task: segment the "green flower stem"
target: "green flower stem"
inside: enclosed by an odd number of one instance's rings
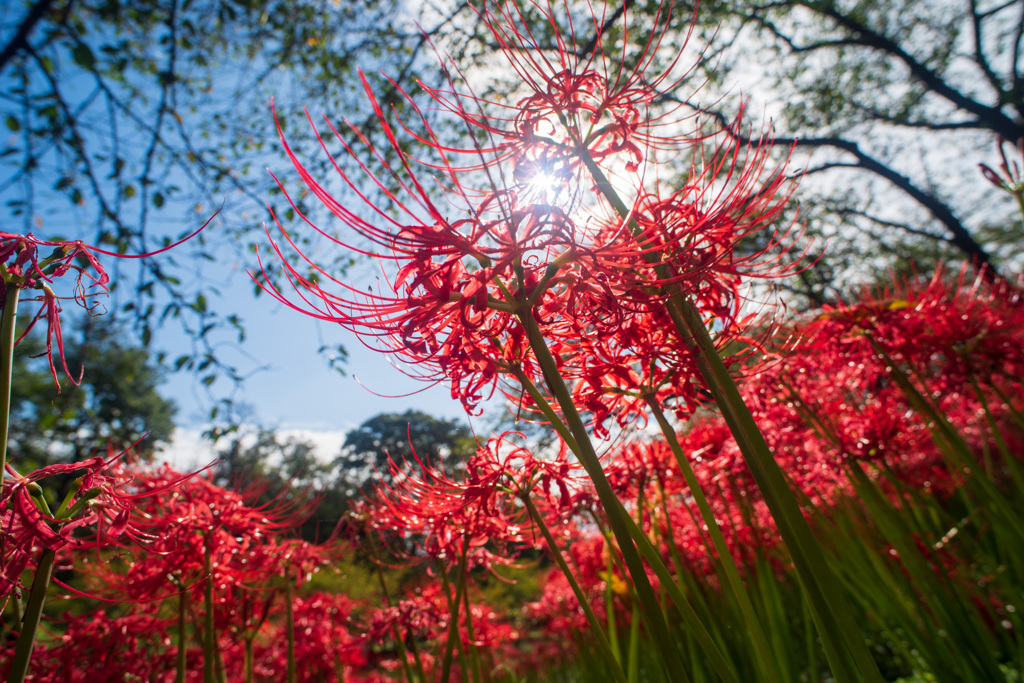
[[[187,671],[186,621],[187,601],[187,591],[179,583],[177,587],[183,590],[179,595],[178,606],[178,624],[176,670],[176,683],[185,683]]]
[[[607,628],[612,653],[620,664],[624,661],[622,657],[621,648],[619,643],[618,630],[615,618],[613,587],[614,565],[614,548],[609,535],[602,531],[605,537],[605,546],[607,550],[607,559],[606,566],[607,578],[605,582],[605,601]]]
[[[209,533],[204,538],[204,568],[206,575],[204,590],[204,633],[203,648],[204,652],[203,673],[203,683],[216,683],[215,668],[215,636],[212,563]]]
[[[517,379],[547,419],[552,427],[573,453],[578,453],[579,448],[574,438],[560,418],[537,387],[519,366],[515,366],[509,371]]]
[[[971,377],[972,386],[985,414],[991,435],[995,442],[1002,460],[1002,465],[1009,473],[1019,492],[1024,492],[1024,480],[1017,460],[1011,452],[990,408],[984,391],[975,377]]]
[[[737,681],[735,674],[704,625],[680,590],[673,591],[663,588],[675,603],[677,609],[688,625],[694,632],[695,638],[706,650],[706,654],[716,666],[724,681]],[[580,459],[580,449],[575,439],[568,432],[563,422],[541,393],[520,368],[514,368],[510,371],[520,382],[575,455]],[[656,563],[662,567],[661,578],[663,585],[667,576],[669,584],[675,580],[645,535],[639,534],[635,540],[638,547],[643,546],[649,562]],[[607,539],[608,534],[601,523],[600,519],[595,518],[595,523]],[[682,566],[677,552],[676,561]],[[621,505],[616,498],[616,504]]]
[[[614,654],[607,638],[589,603],[589,599],[583,592],[544,520],[527,492],[521,492],[519,495],[535,525],[540,531],[548,545],[557,564],[569,583],[586,618],[602,655],[605,659],[611,674],[618,683],[627,683],[626,677],[617,658]]]
[[[669,311],[681,334],[688,333],[700,353],[699,369],[735,438],[746,463],[769,509],[792,559],[802,587],[807,595],[832,672],[839,683],[862,681],[882,683],[883,679],[856,623],[846,599],[785,478],[752,415],[743,401],[736,385],[716,350],[712,339],[693,303],[683,299],[681,309],[676,309],[674,298],[669,304]]]
[[[985,495],[989,511],[998,515],[1004,527],[1015,534],[1017,543],[1024,543],[1024,524],[1016,513],[1013,501],[1007,498],[990,478],[977,475],[973,453],[964,438],[928,396],[917,388],[911,379],[876,340],[870,339],[873,347],[891,369],[890,376],[901,391],[909,404],[923,419],[935,444],[946,457],[951,470],[966,475],[977,489]],[[923,380],[917,379],[923,386]]]
[[[253,683],[254,647],[254,633],[253,636],[245,638],[244,647],[244,677],[245,683]]]
[[[643,563],[623,519],[622,508],[604,473],[585,426],[559,373],[557,365],[531,312],[521,312],[520,318],[525,328],[530,345],[541,369],[549,391],[561,408],[563,417],[579,448],[577,456],[590,477],[603,507],[608,515],[610,524],[626,563],[650,631],[661,653],[663,664],[671,676],[677,677],[684,670],[683,663],[649,580]]]
[[[286,571],[285,578],[285,595],[287,650],[287,666],[286,677],[287,683],[296,683],[297,677],[295,655],[294,603],[294,586],[291,579],[290,571]]]
[[[480,683],[482,680],[480,670],[478,651],[472,622],[470,601],[469,600],[468,590],[463,590],[463,597],[469,649],[470,661],[473,673],[473,679],[475,683]]]
[[[634,683],[638,683],[640,679],[639,661],[640,625],[641,620],[637,603],[634,602],[632,608],[628,653],[629,682]]]
[[[776,683],[782,683],[782,675],[771,649],[759,618],[756,613],[748,591],[738,571],[737,566],[716,518],[689,461],[684,453],[674,430],[668,421],[661,407],[653,397],[648,395],[645,400],[657,422],[673,454],[694,499],[709,533],[731,589],[738,602],[745,621],[745,625],[754,641],[754,649],[766,680]]]
[[[226,671],[223,658],[223,654],[218,644],[215,645],[215,661],[216,665],[215,670],[218,683],[227,683],[226,678]]]
[[[448,598],[450,615],[449,631],[443,660],[441,681],[450,681],[451,668],[456,641],[459,641],[460,673],[464,683],[466,679],[466,669],[461,644],[461,640],[458,630],[458,623],[459,607],[462,600],[462,593],[466,587],[466,583],[464,579],[468,562],[468,545],[464,544],[458,567],[458,574],[460,578],[457,588],[456,596],[452,600],[450,584],[444,569],[440,572]]]
[[[21,627],[16,644],[14,654],[8,676],[8,683],[22,683],[26,677],[32,653],[45,599],[52,575],[55,558],[55,551],[47,549],[41,555],[32,584]]]
[[[723,681],[727,683],[739,683],[739,678],[697,614],[687,600],[658,553],[649,542],[642,542],[646,537],[643,531],[636,524],[622,506],[621,502],[615,501],[620,512],[625,519],[628,532],[637,542],[637,546],[657,576],[663,588],[672,600],[684,622]],[[676,679],[683,680],[682,669],[672,672]]]
[[[1000,389],[997,383],[994,380],[989,386],[999,399],[1001,404],[1009,411],[1009,414],[1012,418],[1014,423],[1019,429],[1024,430],[1024,414],[1015,408],[1011,399],[1004,391]],[[1022,381],[1011,377],[1012,381],[1018,382]]]
[[[377,571],[378,577],[386,606],[391,606],[391,599],[386,583],[380,555],[372,532],[368,531],[366,535],[370,545]],[[404,675],[409,683],[413,681],[412,671],[409,665],[403,636],[396,623],[392,625],[396,642],[402,662]],[[415,637],[410,637],[420,681],[425,683],[426,678],[419,655]]]
[[[20,288],[7,282],[2,314],[0,318],[0,480],[4,476],[10,423],[10,400],[14,350],[16,338],[17,316],[17,310],[20,293]]]
[[[882,683],[883,679],[853,618],[851,610],[827,561],[761,432],[720,356],[696,306],[679,292],[669,290],[666,308],[682,341],[693,346],[699,353],[698,369],[728,425],[776,523],[784,543],[789,551],[802,586],[808,598],[832,672],[839,683],[861,681]],[[598,188],[635,235],[640,233],[638,225],[602,170],[582,145],[578,153],[591,174]],[[650,264],[659,264],[660,256],[652,250],[643,255]],[[662,265],[655,265],[657,276],[668,282],[667,269]]]

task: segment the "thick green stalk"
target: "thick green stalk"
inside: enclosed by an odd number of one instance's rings
[[[609,667],[610,673],[618,683],[627,683],[626,677],[617,658],[612,651],[610,644],[597,618],[589,604],[589,600],[583,592],[548,527],[527,492],[522,492],[519,497],[524,503],[528,512],[547,543],[557,564],[569,583],[597,641],[599,650]]]
[[[1002,459],[1001,464],[1009,473],[1019,492],[1024,492],[1024,481],[1017,460],[1011,452],[990,408],[985,393],[976,378],[972,377],[971,382],[984,412],[989,426],[990,434],[996,444]]]
[[[185,683],[187,671],[186,626],[187,592],[180,584],[175,584],[183,591],[179,594],[178,609],[178,632],[177,636],[176,683]]]
[[[860,681],[882,683],[882,677],[852,616],[852,612],[826,559],[757,424],[742,398],[736,385],[720,357],[698,311],[691,302],[683,300],[681,310],[674,308],[675,301],[669,301],[669,310],[682,334],[688,334],[701,354],[699,369],[735,438],[746,463],[770,511],[793,562],[800,582],[807,595],[833,674],[840,683]]]
[[[473,628],[471,612],[471,607],[469,599],[468,590],[463,590],[463,596],[467,633],[470,661],[473,673],[473,677],[474,683],[481,683],[482,679],[479,664],[478,649],[476,645],[475,633]]]
[[[216,683],[215,668],[215,636],[212,563],[209,533],[204,540],[204,568],[206,575],[204,590],[204,637],[203,646],[204,652],[203,683]]]
[[[13,364],[13,357],[16,338],[17,316],[17,310],[20,293],[20,289],[12,284],[7,282],[2,314],[0,318],[0,479],[4,476],[8,443],[10,419],[10,398]]]
[[[725,681],[735,681],[736,676],[705,626],[680,590],[666,590],[694,635],[696,641],[705,649],[705,653]],[[569,433],[564,423],[537,388],[520,368],[514,368],[510,371],[517,378],[575,455],[582,461],[580,448],[572,434]],[[655,570],[661,572],[660,579],[663,584],[674,582],[671,574],[647,537],[641,533],[634,536],[634,541]],[[615,498],[616,506],[621,506],[620,502]],[[595,520],[599,527],[601,522]]]
[[[644,533],[626,513],[620,502],[616,501],[617,506],[625,519],[628,531],[637,542],[637,546],[648,562],[675,606],[684,623],[690,630],[706,656],[723,681],[730,683],[739,683],[739,679],[732,667],[684,595],[658,553],[651,544],[642,542],[645,537]],[[671,672],[673,679],[684,680],[686,675],[681,669]]]
[[[22,683],[27,673],[41,617],[43,606],[52,575],[55,558],[55,552],[49,549],[42,552],[32,584],[21,627],[15,647],[15,651],[8,676],[8,683]]]
[[[615,616],[613,587],[614,565],[614,549],[610,538],[605,534],[605,546],[608,555],[606,565],[607,578],[605,582],[605,602],[607,626],[607,631],[612,652],[616,659],[621,664],[624,660],[622,656]]]
[[[684,670],[683,663],[647,575],[646,570],[624,520],[621,505],[606,477],[585,426],[559,373],[557,365],[531,311],[520,314],[532,350],[541,369],[550,393],[555,399],[562,411],[563,418],[579,449],[577,456],[590,477],[606,514],[627,566],[650,631],[661,654],[663,664],[671,676],[676,676]]]
[[[379,580],[386,607],[391,605],[391,598],[387,588],[380,556],[377,546],[372,533],[368,531],[366,535],[370,544]],[[412,671],[409,665],[403,636],[397,624],[393,624],[393,630],[403,667],[403,671],[407,681],[411,683],[413,679]],[[418,652],[415,637],[411,637],[411,644],[413,648],[420,682],[425,682],[426,678]]]
[[[462,654],[461,639],[458,630],[458,622],[459,608],[462,598],[462,592],[466,586],[466,581],[459,580],[456,596],[452,600],[450,586],[446,572],[442,569],[441,574],[448,599],[450,614],[450,620],[449,631],[443,659],[441,681],[449,681],[451,668],[456,641],[459,640],[460,670],[463,681],[465,682],[466,672],[464,659]],[[464,575],[468,562],[468,547],[465,547],[459,562],[458,571],[460,578]]]
[[[692,631],[696,641],[704,648],[705,654],[725,681],[736,681],[736,675],[705,626],[681,591],[673,585],[674,590],[666,588],[665,584],[674,582],[671,574],[647,537],[641,533],[637,533],[632,535],[636,546],[659,575],[663,588],[674,602],[679,613]],[[565,424],[536,387],[520,368],[514,368],[512,372],[516,376],[535,402],[566,442],[574,454],[582,461],[580,448],[572,434],[569,433]],[[678,678],[685,677],[682,669],[677,669],[672,673]],[[623,510],[622,515],[626,517],[628,522],[635,528],[627,513]],[[621,503],[615,498],[616,507],[621,508]],[[602,533],[608,538],[608,533],[602,527]],[[601,528],[600,521],[595,518],[595,523]],[[570,398],[569,406],[575,410]],[[659,612],[664,619],[664,611]],[[617,651],[617,647],[613,647],[612,651]],[[586,443],[590,445],[589,436]]]
[[[223,658],[223,654],[219,646],[219,643],[215,643],[215,664],[216,662],[215,670],[218,683],[227,683],[226,678],[226,671]]]
[[[573,453],[578,453],[579,449],[574,438],[560,418],[537,387],[524,372],[521,367],[515,366],[510,371],[525,389],[531,398],[548,420],[552,427]]]
[[[748,591],[738,571],[737,566],[712,509],[703,491],[692,467],[682,449],[675,432],[657,401],[651,396],[646,396],[645,400],[657,422],[671,450],[688,486],[711,538],[730,587],[738,602],[745,621],[745,625],[752,638],[758,662],[767,681],[782,683],[782,675],[775,660],[760,620],[756,613]]]
[[[294,603],[294,586],[291,580],[290,572],[286,571],[285,579],[286,623],[287,651],[287,683],[296,683],[297,677],[295,655]]]
[[[254,644],[252,636],[245,639],[244,650],[244,677],[245,683],[253,683],[253,674]]]
[[[1017,544],[1024,542],[1024,526],[1015,510],[1013,502],[996,485],[989,477],[977,476],[974,456],[965,439],[927,395],[917,388],[910,378],[875,339],[871,339],[872,346],[891,368],[890,375],[912,408],[921,415],[936,445],[947,458],[952,471],[964,473],[976,489],[985,495],[989,512],[996,514],[1001,524],[1015,535]]]
[[[628,659],[629,679],[630,683],[639,683],[640,679],[639,656],[640,631],[639,626],[641,620],[637,604],[633,603],[628,650]]]
[[[861,681],[882,683],[883,679],[852,616],[849,606],[798,504],[755,421],[718,353],[696,306],[673,286],[667,292],[666,308],[682,342],[693,346],[699,353],[698,369],[728,425],[778,527],[784,543],[789,551],[802,586],[807,595],[832,672],[839,683]],[[581,147],[579,155],[591,174],[598,188],[623,220],[629,220],[629,229],[636,235],[640,234],[638,225],[604,173],[586,150]],[[664,265],[655,265],[657,276],[664,281],[670,281]],[[659,254],[648,251],[643,258],[653,265],[660,262]]]

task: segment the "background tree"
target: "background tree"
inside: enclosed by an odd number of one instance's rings
[[[283,438],[276,430],[260,427],[235,433],[225,447],[218,451],[219,462],[216,467],[217,484],[239,490],[253,487],[260,492],[258,502],[267,502],[279,495],[318,500],[313,514],[301,527],[302,536],[311,541],[322,541],[331,534],[348,508],[349,496],[344,484],[333,476],[333,466],[317,457],[316,446],[312,442],[291,436]]]
[[[413,454],[424,464],[445,466],[450,471],[458,468],[461,462],[476,451],[476,442],[468,427],[454,419],[440,419],[410,408],[403,413],[385,413],[372,417],[347,434],[340,454],[334,461],[346,479],[364,487],[376,481],[389,479],[389,458],[401,466],[404,459],[414,463]]]
[[[996,159],[996,136],[1014,143],[1024,138],[1024,0],[945,0],[927,3],[893,0],[858,2],[830,0],[767,2],[701,2],[697,15],[705,37],[717,30],[714,82],[729,87],[735,79],[758,84],[746,92],[751,112],[770,112],[776,127],[775,146],[795,149],[805,174],[799,195],[810,232],[829,241],[822,271],[808,274],[833,295],[846,286],[851,276],[870,277],[864,267],[882,270],[914,259],[923,270],[947,259],[967,259],[996,270],[1020,268],[1021,229],[1008,200],[986,184],[977,172],[977,163]],[[732,97],[722,105],[697,107],[718,118],[738,112],[738,98]]]
[[[196,342],[171,363],[175,369],[195,371],[205,387],[224,377],[239,382],[245,373],[224,342],[244,342],[244,323],[237,315],[220,313],[212,301],[231,261],[239,274],[257,266],[253,253],[261,239],[268,196],[286,222],[296,217],[290,205],[277,206],[280,189],[265,169],[288,167],[269,106],[275,96],[280,123],[291,144],[315,172],[331,160],[315,153],[315,133],[300,114],[306,104],[314,114],[343,112],[373,140],[375,120],[361,95],[359,68],[385,92],[384,107],[402,107],[402,97],[377,71],[383,69],[403,83],[444,77],[432,62],[431,41],[441,44],[454,22],[472,14],[464,2],[397,13],[394,3],[375,0],[275,0],[269,3],[246,0],[3,0],[0,27],[0,116],[8,136],[0,141],[0,200],[8,210],[7,229],[34,230],[141,253],[203,223],[220,207],[214,227],[174,252],[137,262],[138,268],[122,266],[114,281],[130,285],[115,293],[114,308],[127,310],[142,343],[148,344],[158,323],[176,319]],[[203,276],[202,262],[216,262],[216,277]],[[337,268],[344,268],[352,254],[338,254]],[[298,210],[312,210],[298,197]]]
[[[13,374],[10,449],[16,467],[24,470],[26,460],[37,466],[54,460],[75,461],[84,459],[96,451],[102,452],[109,442],[117,449],[126,448],[146,435],[133,452],[142,457],[151,457],[159,446],[170,441],[177,409],[174,403],[162,397],[157,390],[164,377],[147,350],[130,344],[123,330],[107,318],[85,316],[78,320],[75,332],[66,339],[65,352],[68,367],[73,373],[82,370],[80,386],[62,377],[59,393],[45,357],[32,358],[44,351],[43,342],[33,333],[16,348]]]
[[[812,267],[780,285],[801,298],[792,302],[805,305],[834,297],[852,284],[911,267],[926,271],[941,262],[967,259],[996,271],[1013,272],[1022,266],[1019,246],[1024,238],[1011,200],[984,182],[976,167],[982,162],[997,165],[996,136],[1015,144],[1024,134],[1024,0],[940,0],[936,2],[834,0],[712,1],[671,5],[675,33],[662,38],[666,47],[683,43],[697,19],[690,41],[697,66],[687,76],[693,88],[691,97],[665,98],[661,106],[690,105],[711,130],[737,122],[742,112],[746,123],[735,134],[753,138],[771,129],[780,159],[792,153],[791,170],[802,177],[790,217],[806,225]],[[621,35],[626,16],[640,17],[665,10],[665,2],[614,2],[596,30],[613,39]],[[577,40],[577,52],[584,56],[596,44],[591,26]]]

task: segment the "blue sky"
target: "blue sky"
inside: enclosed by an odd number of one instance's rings
[[[236,273],[223,297],[211,304],[242,315],[246,328],[245,356],[236,354],[243,369],[251,369],[255,372],[247,379],[236,399],[252,406],[259,421],[270,426],[310,429],[332,429],[355,426],[379,412],[401,412],[409,408],[416,408],[438,416],[455,417],[463,415],[461,404],[452,400],[446,387],[428,385],[410,378],[389,364],[387,357],[364,347],[354,335],[335,325],[314,320],[289,309],[266,296],[253,297],[251,284],[243,279],[245,273]],[[164,393],[179,404],[179,422],[182,426],[197,427],[206,425],[209,400],[193,375],[178,373],[169,377]],[[345,346],[349,353],[345,378],[330,368],[318,349],[323,344]],[[157,337],[157,342],[181,343],[176,330],[170,329]]]
[[[303,316],[266,296],[254,297],[252,284],[242,267],[226,258],[196,268],[200,276],[217,279],[222,295],[209,303],[223,315],[235,312],[243,318],[248,336],[240,351],[230,345],[223,350],[244,372],[253,371],[234,398],[252,407],[252,414],[245,421],[311,439],[321,445],[321,456],[331,456],[344,433],[376,414],[417,409],[438,417],[467,419],[460,403],[452,399],[448,388],[442,385],[432,386],[410,378],[391,365],[386,355],[367,349],[354,335],[338,326]],[[207,427],[211,399],[194,374],[181,372],[169,375],[161,393],[178,403],[179,446],[192,451],[200,447],[196,435]],[[169,324],[157,333],[153,345],[173,359],[189,342],[177,327]],[[345,377],[330,368],[318,349],[323,345],[344,345],[349,353]],[[355,266],[353,277],[359,278],[359,270],[372,268],[369,262]],[[226,388],[227,382],[220,378],[213,389]]]

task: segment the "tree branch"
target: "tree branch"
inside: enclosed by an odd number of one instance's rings
[[[999,101],[1004,101],[1006,96],[1003,85],[992,69],[984,53],[982,33],[982,19],[978,11],[977,0],[969,0],[972,33],[974,41],[974,60],[985,76],[990,85],[999,96]]]
[[[949,206],[934,195],[927,192],[916,186],[910,179],[862,151],[857,143],[840,138],[827,137],[823,138],[774,138],[772,145],[803,147],[831,147],[842,150],[851,155],[857,160],[856,166],[863,168],[885,179],[911,197],[941,223],[949,233],[948,242],[956,247],[973,260],[977,266],[987,266],[986,272],[998,275],[992,263],[990,255],[974,238]]]
[[[946,82],[939,74],[925,66],[892,40],[836,9],[832,3],[802,1],[798,3],[832,20],[855,36],[860,44],[880,51],[897,59],[905,64],[914,78],[923,84],[931,91],[949,101],[957,107],[974,115],[993,131],[1014,142],[1024,137],[1024,125],[1015,121],[1003,113],[1000,108],[985,105],[969,97]]]
[[[14,35],[0,54],[0,72],[4,69],[9,61],[20,52],[28,47],[28,38],[36,26],[44,17],[54,4],[54,0],[37,0],[19,26]],[[64,12],[70,9],[73,0],[69,0],[68,5]]]

